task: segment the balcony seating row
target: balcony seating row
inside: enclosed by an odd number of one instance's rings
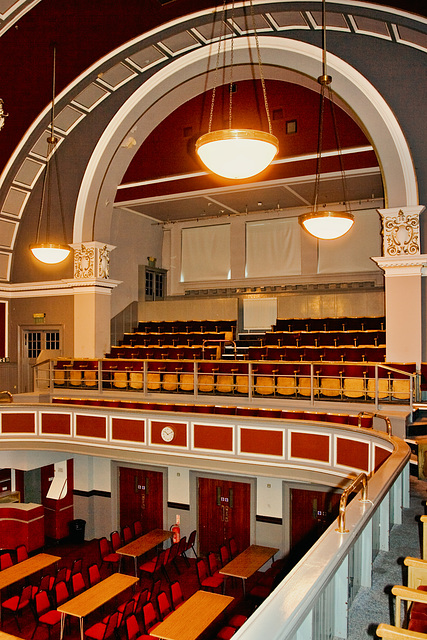
[[[335,347],[249,346],[247,356],[249,360],[309,361],[378,362],[384,363],[386,355],[386,350],[385,346]],[[221,358],[221,345],[207,345],[199,347],[178,346],[172,347],[149,346],[151,347],[124,345],[120,346],[112,346],[110,353],[106,354],[106,358],[122,359],[161,360],[212,360]]]
[[[199,321],[191,320],[185,321],[139,321],[136,331],[140,332],[149,333],[153,332],[158,333],[165,333],[218,332],[224,332],[231,334],[228,339],[233,339],[236,331],[236,320],[205,320]]]
[[[316,318],[293,318],[289,319],[283,318],[279,318],[273,326],[273,331],[343,331],[358,330],[362,331],[371,330],[385,330],[385,316],[374,317],[364,316],[362,317],[338,317]]]
[[[253,360],[306,361],[310,362],[315,361],[319,362],[323,361],[362,362],[377,362],[384,363],[386,356],[386,348],[382,346],[381,347],[369,346],[354,347],[350,346],[330,347],[263,346],[265,347],[251,346],[248,350],[248,359]]]
[[[388,364],[386,368],[373,363],[313,362],[252,362],[252,380],[249,375],[249,363],[244,361],[158,361],[147,361],[145,374],[143,360],[102,360],[102,388],[107,389],[143,391],[145,382],[146,390],[151,393],[193,393],[197,389],[199,394],[248,396],[250,388],[253,396],[294,397],[311,397],[312,389],[315,397],[337,399],[372,400],[378,395],[378,399],[390,401],[405,401],[411,398],[411,380],[407,374],[416,374],[415,363]],[[70,362],[64,367],[64,361],[59,360],[54,372],[54,387],[59,388],[98,388],[97,361],[85,361],[86,367],[82,367],[82,361]],[[414,377],[412,388],[414,394],[416,385]]]
[[[263,345],[292,346],[311,346],[318,347],[331,346],[335,347],[340,346],[376,346],[385,345],[385,331],[376,330],[362,331],[351,330],[353,331],[298,331],[288,332],[284,331],[266,332],[263,341]]]
[[[153,332],[149,333],[136,332],[132,333],[125,333],[121,345],[140,346],[201,346],[208,342],[230,341],[230,338],[226,338],[226,332],[203,332],[197,333],[193,332],[183,333],[161,333]]]
[[[152,360],[158,359],[167,360],[179,360],[183,359],[192,360],[212,360],[220,358],[221,354],[221,345],[189,346],[177,346],[173,347],[163,346],[152,346],[148,347],[124,345],[122,346],[112,346],[110,353],[105,356],[109,358]]]
[[[52,404],[78,405],[126,409],[135,409],[143,411],[169,411],[224,415],[231,415],[279,419],[308,420],[344,424],[369,428],[373,428],[373,416],[365,414],[361,415],[329,412],[289,410],[249,407],[228,406],[220,405],[161,403],[107,399],[56,397],[52,397]]]

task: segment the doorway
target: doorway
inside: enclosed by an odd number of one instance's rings
[[[121,529],[127,525],[132,525],[135,521],[140,520],[142,524],[143,534],[157,528],[163,529],[163,473],[144,469],[124,467],[119,467],[118,471],[119,475],[119,495],[120,513],[119,520]]]
[[[248,483],[198,477],[198,522],[199,554],[204,555],[211,551],[217,551],[219,547],[232,537],[236,540],[239,552],[250,545],[250,525],[251,485]]]
[[[319,490],[315,491],[295,488],[291,488],[290,493],[291,507],[290,511],[291,519],[291,525],[290,532],[291,536],[290,545],[290,553],[292,560],[292,564],[296,564],[299,560],[310,548],[318,539],[336,518],[338,514],[341,493],[337,493],[332,488],[328,491],[323,491]]]
[[[19,360],[20,364],[19,371],[19,391],[22,393],[32,392],[34,388],[33,368],[42,352],[46,351],[46,358],[53,358],[62,355],[62,327],[58,326],[44,326],[41,328],[35,326],[20,328],[20,339],[19,350],[20,356]]]

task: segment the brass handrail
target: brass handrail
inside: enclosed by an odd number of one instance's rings
[[[350,531],[345,528],[345,514],[347,503],[348,496],[362,483],[362,498],[359,500],[362,502],[368,502],[367,495],[367,477],[366,473],[362,472],[352,482],[343,492],[340,499],[338,521],[338,528],[335,530],[340,533],[347,533]]]
[[[234,348],[234,354],[236,358],[237,352],[236,341],[231,339],[207,339],[202,341],[202,353],[204,352],[204,348],[206,343],[217,343],[215,344],[221,343],[225,343],[232,344]]]
[[[390,419],[386,416],[379,413],[375,413],[363,411],[358,413],[358,427],[361,427],[361,421],[362,417],[375,417],[380,418],[384,420],[386,424],[386,428],[387,434],[390,438],[392,435],[392,425]]]
[[[5,395],[8,397],[7,403],[8,402],[13,402],[13,397],[11,392],[7,390],[2,390],[4,391],[0,391],[0,402],[2,402],[2,396]]]

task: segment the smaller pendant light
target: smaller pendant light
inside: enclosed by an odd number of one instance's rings
[[[62,206],[62,201],[59,182],[59,176],[55,148],[58,142],[58,138],[54,135],[55,99],[56,61],[56,47],[54,44],[53,49],[52,82],[52,99],[50,129],[50,134],[47,140],[48,145],[46,163],[43,177],[41,201],[37,229],[36,242],[30,246],[31,253],[41,262],[48,264],[56,264],[61,262],[70,254],[70,250],[69,246],[65,244],[65,224]],[[62,223],[62,227],[64,244],[54,243],[50,238],[51,191],[50,186],[52,175],[52,160],[55,164],[55,169],[59,199],[59,206]],[[46,207],[45,221],[45,242],[40,241],[43,214]]]
[[[333,78],[327,74],[326,61],[326,0],[322,0],[322,26],[323,44],[322,75],[317,79],[321,86],[319,124],[317,156],[313,211],[299,216],[298,220],[301,226],[313,236],[320,239],[336,239],[348,232],[354,224],[354,215],[350,212],[347,198],[346,183],[341,150],[340,146],[332,91],[330,85]],[[343,198],[346,207],[346,211],[331,211],[324,209],[319,209],[318,204],[320,187],[321,161],[323,141],[324,114],[327,97],[330,106],[335,138],[337,145],[342,180]]]

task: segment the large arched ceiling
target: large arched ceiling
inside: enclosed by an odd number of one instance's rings
[[[272,130],[279,140],[279,152],[272,166],[260,175],[235,185],[234,181],[226,180],[205,172],[195,153],[195,140],[207,130],[210,105],[210,94],[204,93],[184,103],[160,123],[141,146],[128,168],[116,195],[116,205],[149,216],[158,221],[172,221],[182,219],[210,217],[221,215],[221,210],[229,214],[255,210],[284,209],[294,206],[305,206],[312,202],[318,135],[319,103],[318,86],[307,88],[307,79],[294,73],[295,82],[272,80],[266,82],[269,109],[272,114]],[[345,111],[335,104],[335,111],[343,164],[347,177],[346,183],[348,200],[383,198],[383,189],[378,162],[370,142],[358,125]],[[233,101],[233,127],[268,129],[262,99],[262,90],[259,82],[245,80],[237,83]],[[325,174],[340,171],[339,158],[336,154],[336,141],[329,106],[325,114],[321,171]],[[227,127],[228,105],[225,85],[225,95],[217,88],[212,129]],[[321,202],[337,202],[343,199],[342,177],[338,176],[322,184]]]
[[[195,4],[186,0],[177,0],[163,4],[155,0],[129,0],[120,4],[107,0],[89,3],[85,0],[58,3],[53,0],[10,3],[10,12],[5,0],[0,45],[3,63],[1,93],[8,116],[4,130],[0,134],[0,164],[3,169],[0,197],[3,203],[2,211],[11,228],[21,218],[44,163],[43,129],[48,117],[50,90],[51,42],[56,40],[58,48],[58,92],[64,90],[58,98],[58,128],[63,142],[97,111],[97,107],[107,104],[110,99],[117,109],[153,66],[165,64],[203,43],[202,21],[197,36],[190,29],[180,33],[179,16],[191,14]],[[408,2],[390,2],[386,5],[332,0],[327,4],[332,8],[331,28],[339,32],[366,35],[426,51],[425,20],[391,8],[413,9],[423,15],[421,6]],[[273,2],[263,8],[264,15],[256,18],[261,33],[265,21],[283,35],[294,35],[295,29],[303,36],[314,34],[320,43],[318,2],[304,1],[300,3],[303,11],[293,12],[288,2]],[[9,232],[9,243],[1,242],[5,254],[13,250],[17,232],[16,228]],[[169,23],[169,36],[166,31],[161,41],[156,36],[158,25]],[[216,3],[201,0],[197,7],[200,12]],[[366,16],[375,7],[381,11],[375,20]],[[0,263],[0,279],[4,279],[4,270]],[[12,182],[17,190],[10,196]],[[141,33],[147,44],[144,49]]]

